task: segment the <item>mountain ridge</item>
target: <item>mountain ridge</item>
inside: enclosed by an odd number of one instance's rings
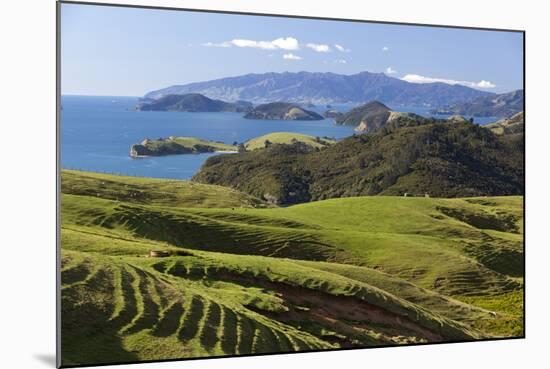
[[[202,93],[210,98],[226,101],[246,100],[257,104],[278,101],[285,101],[295,103],[311,103],[320,104],[343,103],[362,103],[366,101],[377,100],[389,105],[401,105],[435,107],[440,107],[458,103],[468,102],[477,98],[496,95],[491,92],[483,91],[460,85],[451,85],[439,82],[420,84],[412,83],[391,77],[383,73],[373,73],[365,71],[349,75],[339,74],[328,72],[273,72],[258,74],[248,74],[180,85],[174,85],[149,92],[145,95],[143,99],[158,99],[169,94]]]

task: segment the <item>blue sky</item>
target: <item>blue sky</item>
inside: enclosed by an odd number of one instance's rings
[[[148,91],[173,85],[251,73],[297,71],[327,72],[350,74],[362,71],[383,72],[393,77],[419,83],[434,81],[457,83],[492,92],[507,92],[523,86],[523,37],[521,33],[348,22],[175,11],[112,7],[72,4],[62,4],[61,29],[61,52],[62,94],[102,95],[109,96],[142,96]]]

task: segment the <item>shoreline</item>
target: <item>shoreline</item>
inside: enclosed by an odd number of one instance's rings
[[[187,153],[176,154],[158,155],[129,155],[130,158],[136,159],[145,158],[158,157],[162,157],[180,155],[192,155],[209,154],[213,154],[217,153],[222,154],[234,154],[239,152],[237,151],[231,150],[233,151],[225,150],[217,150],[219,151],[207,152]]]

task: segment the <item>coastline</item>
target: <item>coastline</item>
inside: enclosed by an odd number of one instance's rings
[[[212,153],[227,154],[235,154],[239,152],[237,151],[231,150],[233,151],[225,150],[217,150],[219,151],[208,152],[204,152],[184,153],[179,154],[159,155],[129,155],[131,158],[136,159],[146,158],[157,157],[173,156],[178,155],[193,155],[208,154]]]

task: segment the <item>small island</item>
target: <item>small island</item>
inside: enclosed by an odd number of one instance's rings
[[[235,141],[232,145],[221,142],[205,140],[193,137],[179,137],[171,136],[167,138],[160,138],[156,140],[144,139],[141,143],[132,145],[130,149],[130,157],[135,158],[157,156],[209,153],[217,152],[222,153],[233,153],[260,150],[275,144],[290,145],[300,143],[312,149],[321,149],[327,147],[336,143],[336,140],[326,137],[316,137],[299,133],[285,132],[274,132],[260,136],[239,144]]]
[[[317,113],[303,108],[295,104],[283,102],[275,102],[271,103],[263,104],[251,109],[246,115],[245,113],[244,118],[248,119],[271,120],[322,120],[325,118]]]
[[[383,128],[394,129],[394,128],[415,126],[424,124],[430,122],[436,122],[436,119],[426,118],[414,113],[398,112],[390,110],[387,106],[378,101],[372,101],[359,106],[342,115],[335,119],[336,124],[355,126],[354,130],[358,133],[365,134],[374,132]]]
[[[324,112],[325,119],[326,118],[333,118],[335,119],[341,117],[344,113],[341,112],[335,109],[329,109]]]
[[[240,100],[232,103],[219,100],[211,99],[199,93],[189,93],[187,94],[171,94],[163,96],[156,100],[152,99],[145,100],[136,106],[136,110],[141,111],[162,111],[185,112],[246,112],[252,109],[252,103]]]
[[[183,154],[193,154],[219,152],[237,152],[237,146],[227,144],[220,142],[204,140],[192,137],[177,137],[171,136],[167,138],[160,138],[156,140],[144,139],[141,143],[132,145],[129,153],[132,158],[136,158],[152,156],[161,156]]]
[[[385,105],[378,101],[372,101],[354,108],[336,119],[336,124],[346,125],[350,125],[358,127],[361,125],[365,126],[364,131],[369,131],[380,127],[385,123],[390,115],[391,110]]]

